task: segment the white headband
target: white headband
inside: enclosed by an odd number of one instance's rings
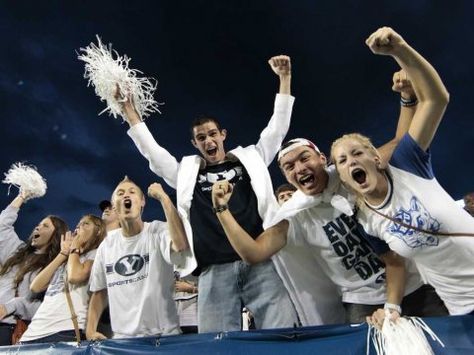
[[[309,140],[302,138],[296,138],[291,140],[290,140],[285,143],[280,147],[280,151],[278,152],[278,156],[277,160],[280,161],[281,158],[289,152],[298,147],[305,146],[307,146],[313,149],[317,152],[320,153],[319,149],[314,143]]]

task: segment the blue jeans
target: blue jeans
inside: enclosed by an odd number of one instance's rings
[[[198,292],[198,327],[200,333],[208,332],[241,330],[241,314],[244,305],[253,315],[257,329],[292,327],[298,323],[297,315],[288,293],[276,271],[272,261],[269,260],[258,264],[250,265],[242,261],[236,261],[231,263],[212,265],[204,269],[199,277]]]

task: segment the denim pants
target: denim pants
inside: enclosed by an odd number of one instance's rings
[[[243,305],[254,315],[256,329],[292,327],[298,323],[297,315],[288,293],[275,269],[273,261],[269,260],[258,264],[250,265],[242,261],[237,261],[224,264],[212,265],[204,269],[199,277],[198,292],[198,328],[200,333],[208,332],[241,330],[242,311]]]
[[[410,294],[405,296],[402,301],[401,307],[404,315],[422,317],[445,316],[449,315],[449,313],[443,302],[438,295],[433,287],[427,284],[422,286]],[[384,304],[372,305],[343,303],[346,311],[346,323],[360,323],[366,321],[366,316],[372,315],[373,312],[380,308],[384,308]]]

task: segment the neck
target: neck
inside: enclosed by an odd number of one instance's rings
[[[385,172],[381,171],[377,176],[377,181],[375,189],[367,194],[365,197],[365,201],[371,205],[375,206],[379,205],[384,201],[387,196],[389,189],[389,182]]]
[[[110,222],[106,224],[106,232],[107,232],[120,228],[120,223],[117,221],[113,221],[115,222]]]
[[[125,219],[120,221],[120,225],[122,229],[122,234],[126,237],[130,237],[138,234],[143,230],[144,222],[139,218],[137,219],[131,220],[127,220]]]

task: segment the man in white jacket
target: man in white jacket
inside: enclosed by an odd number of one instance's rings
[[[200,332],[240,330],[242,304],[254,314],[257,328],[291,327],[297,323],[297,316],[289,296],[271,260],[251,266],[241,260],[228,241],[216,217],[211,200],[211,187],[216,180],[227,179],[233,183],[237,192],[229,204],[230,209],[247,229],[248,233],[256,237],[263,231],[263,222],[269,219],[278,207],[273,195],[271,179],[267,167],[273,160],[288,130],[294,99],[290,94],[291,72],[290,58],[282,55],[271,58],[268,63],[280,80],[280,90],[275,101],[274,113],[268,125],[263,131],[257,144],[246,147],[238,147],[228,152],[224,150],[224,141],[227,133],[214,118],[204,117],[195,121],[192,126],[192,143],[202,154],[184,157],[180,163],[167,151],[158,145],[137,113],[132,103],[126,99],[123,105],[123,114],[131,127],[128,133],[143,156],[149,161],[151,170],[164,179],[169,185],[177,190],[178,210],[185,226],[190,249],[186,264],[180,270],[184,276],[197,269],[200,273],[198,307]]]

